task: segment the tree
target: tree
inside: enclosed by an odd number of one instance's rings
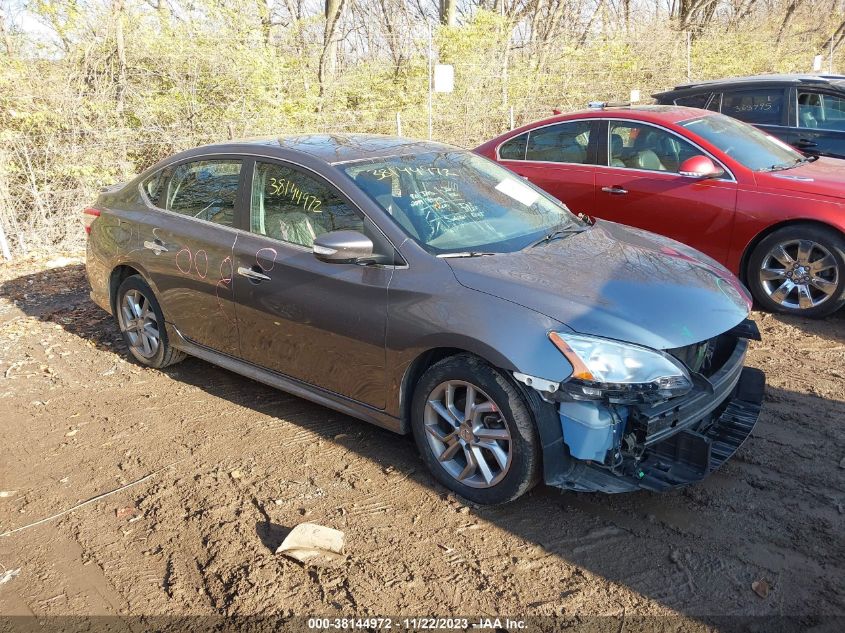
[[[448,26],[454,26],[456,21],[456,0],[439,0],[439,15],[441,24]]]
[[[319,59],[318,80],[320,96],[324,95],[326,79],[333,76],[336,70],[337,58],[337,52],[339,41],[339,24],[344,8],[345,0],[325,0],[325,25],[322,51]]]
[[[118,65],[116,87],[116,111],[118,115],[122,115],[125,107],[125,96],[127,85],[127,80],[126,78],[127,66],[125,40],[125,35],[124,31],[125,27],[126,10],[124,0],[113,0],[112,10],[115,21],[115,38],[116,54]]]
[[[9,57],[13,57],[14,49],[10,32],[6,22],[6,17],[4,12],[0,7],[0,35],[2,35],[6,52]]]

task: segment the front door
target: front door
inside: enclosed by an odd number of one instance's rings
[[[736,202],[736,185],[727,174],[724,179],[696,179],[679,175],[678,170],[683,160],[703,153],[690,143],[665,129],[646,124],[620,120],[609,120],[608,166],[598,168],[596,179],[596,201],[594,213],[597,217],[629,225],[670,237],[697,249],[724,263],[727,259]]]
[[[249,233],[242,233],[234,248],[234,292],[237,297],[237,314],[242,358],[257,365],[381,409],[385,407],[385,342],[387,319],[387,295],[393,267],[380,265],[330,264],[316,259],[312,253],[313,238],[323,233],[336,230],[356,230],[367,234],[378,245],[379,241],[372,223],[350,202],[325,180],[311,172],[279,162],[256,161],[252,170],[249,223]]]
[[[845,95],[829,91],[809,89],[798,89],[797,94],[797,128],[792,128],[792,134],[789,142],[806,154],[845,158]]]
[[[564,203],[574,213],[590,213],[595,197],[595,146],[593,142],[598,123],[593,120],[574,120],[533,129],[504,143],[499,149],[499,162],[543,189]]]
[[[149,209],[140,225],[140,240],[141,260],[156,288],[165,318],[175,326],[184,337],[203,346],[232,355],[238,353],[238,335],[235,320],[232,287],[232,250],[237,238],[237,232],[234,228],[235,209],[243,161],[226,158],[185,162],[154,175],[141,184]]]

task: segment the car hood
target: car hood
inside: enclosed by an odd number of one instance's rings
[[[790,191],[798,193],[818,194],[845,199],[845,160],[823,157],[815,161],[787,170],[771,172],[755,172],[756,181],[759,186],[775,188],[782,191]]]
[[[561,322],[576,332],[631,342],[657,349],[671,349],[702,341],[729,330],[747,317],[751,304],[750,296],[733,274],[712,259],[675,241],[651,233],[599,220],[594,226],[582,232],[515,253],[468,258],[446,259],[461,285],[522,305]]]

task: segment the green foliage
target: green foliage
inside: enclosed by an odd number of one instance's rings
[[[0,57],[0,218],[15,241],[15,226],[30,236],[26,239],[50,245],[79,237],[78,227],[66,219],[94,197],[98,187],[125,179],[177,150],[224,138],[315,131],[395,133],[397,112],[401,114],[404,135],[423,137],[428,133],[428,45],[426,25],[391,13],[391,29],[399,29],[400,49],[390,50],[386,33],[364,13],[354,29],[342,28],[344,36],[361,48],[339,47],[338,71],[319,86],[317,69],[323,48],[325,19],[320,11],[297,18],[278,14],[284,4],[255,0],[191,0],[172,15],[167,2],[158,10],[141,0],[35,0],[28,5],[54,33],[49,39],[30,39],[16,32],[17,55]],[[613,24],[610,13],[586,25],[587,16],[572,16],[546,41],[526,30],[530,15],[517,16],[476,9],[459,27],[436,26],[433,34],[436,62],[455,65],[455,92],[433,95],[434,138],[470,147],[508,128],[512,115],[516,125],[551,114],[552,107],[575,109],[594,99],[626,100],[631,89],[639,89],[644,97],[687,78],[687,40],[668,19],[644,11],[629,25]],[[820,19],[810,10],[796,15],[777,44],[782,18],[758,13],[737,24],[716,21],[694,35],[690,63],[694,79],[762,72],[808,70],[813,56],[837,25],[833,17]],[[118,29],[123,28],[124,51],[118,51]]]

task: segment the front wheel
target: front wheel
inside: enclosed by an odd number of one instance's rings
[[[836,311],[845,304],[845,239],[833,230],[811,225],[793,225],[776,230],[757,245],[750,256],[746,273],[749,287],[759,305],[767,310],[820,319]]]
[[[475,357],[462,354],[441,360],[426,371],[416,387],[412,407],[412,430],[423,460],[439,482],[466,499],[479,504],[498,504],[513,500],[530,490],[540,477],[540,446],[532,414],[521,393],[502,373]]]

